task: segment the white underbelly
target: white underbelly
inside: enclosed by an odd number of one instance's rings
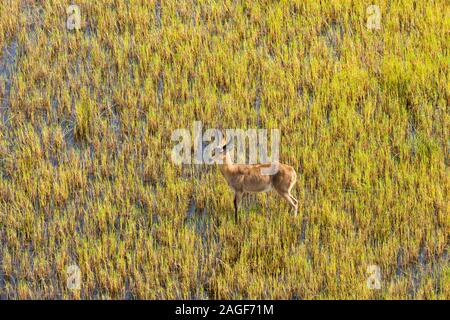
[[[253,193],[268,192],[272,190],[272,185],[265,185],[267,186],[263,186],[259,188],[249,188],[246,190],[244,191],[251,193]]]

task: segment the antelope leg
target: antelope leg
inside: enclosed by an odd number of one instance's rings
[[[282,197],[288,201],[294,210],[296,216],[297,214],[297,204],[296,204],[288,193],[283,193],[285,194],[280,194]]]

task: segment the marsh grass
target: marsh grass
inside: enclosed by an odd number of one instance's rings
[[[0,107],[0,298],[74,298],[78,299],[199,298],[337,299],[450,298],[449,243],[449,111],[449,7],[445,1],[380,1],[382,28],[378,32],[366,29],[366,1],[280,1],[94,1],[78,0],[82,15],[81,31],[66,31],[66,1],[33,1],[9,0],[0,3]],[[261,195],[245,200],[239,225],[234,222],[232,194],[215,166],[177,166],[170,161],[171,133],[178,128],[190,128],[194,121],[202,121],[205,128],[279,128],[282,134],[281,161],[293,165],[299,174],[294,193],[299,200],[299,216],[292,217],[286,204],[274,195]],[[366,287],[367,265],[379,265],[382,272],[382,290],[370,290]],[[66,267],[76,263],[82,272],[81,291],[66,288]]]

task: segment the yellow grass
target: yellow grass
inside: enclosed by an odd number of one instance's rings
[[[25,299],[69,298],[96,299],[146,298],[155,299],[190,298],[349,299],[450,299],[450,274],[448,255],[450,225],[449,200],[450,8],[447,1],[375,1],[381,10],[381,30],[366,29],[368,1],[193,1],[161,0],[100,1],[77,0],[83,18],[80,32],[65,29],[67,1],[4,0],[0,6],[0,298]],[[202,121],[205,128],[256,128],[260,103],[260,127],[281,129],[281,162],[290,164],[299,172],[294,194],[299,200],[299,215],[295,219],[282,199],[264,194],[247,200],[237,225],[233,218],[232,194],[215,166],[176,165],[170,161],[172,130],[191,127],[194,121]],[[81,269],[81,290],[70,290],[66,283],[68,266],[75,264]],[[381,267],[381,290],[371,290],[366,286],[369,265]]]

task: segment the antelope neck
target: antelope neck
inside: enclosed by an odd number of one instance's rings
[[[226,154],[223,158],[224,163],[219,165],[221,171],[224,173],[231,171],[233,169],[234,165],[229,154],[227,152]]]

